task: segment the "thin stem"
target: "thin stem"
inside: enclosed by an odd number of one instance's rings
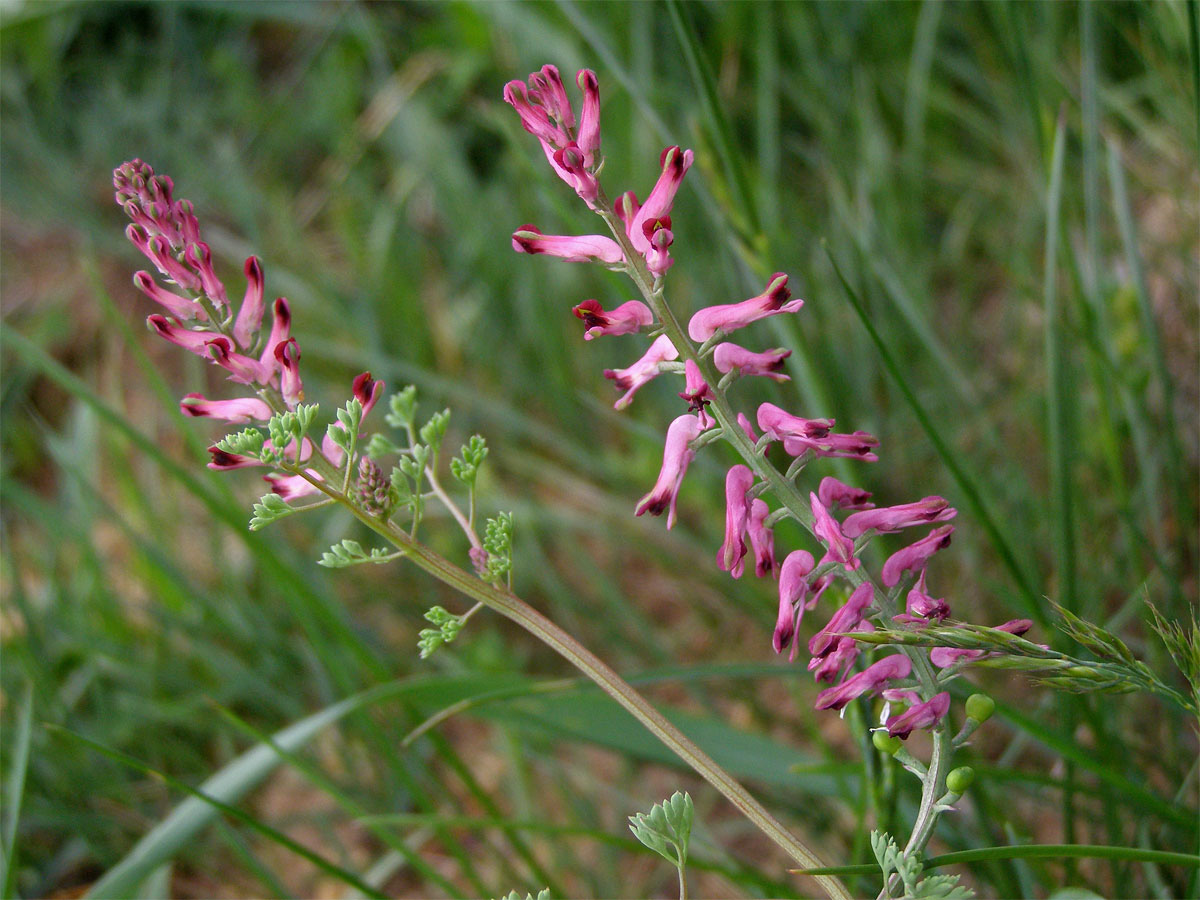
[[[418,566],[444,583],[511,620],[562,656],[630,713],[695,771],[732,803],[766,835],[792,858],[807,869],[822,866],[815,854],[784,827],[744,788],[606,664],[564,630],[508,590],[482,581],[411,538],[396,525],[379,520],[360,509],[326,483],[302,470],[294,470],[319,490],[343,503],[362,523],[397,546]],[[816,878],[828,896],[837,900],[849,900],[850,895],[836,878],[821,875]]]

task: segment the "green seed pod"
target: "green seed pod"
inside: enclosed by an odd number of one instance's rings
[[[968,717],[979,723],[983,723],[992,716],[995,708],[995,702],[990,696],[980,693],[975,693],[968,698],[965,705],[965,710]]]
[[[960,795],[966,792],[974,780],[975,774],[974,770],[968,766],[963,766],[952,770],[947,776],[946,784],[949,791]]]
[[[882,753],[889,755],[894,755],[902,746],[902,742],[899,738],[891,736],[885,731],[875,731],[872,735],[872,740],[875,747]]]

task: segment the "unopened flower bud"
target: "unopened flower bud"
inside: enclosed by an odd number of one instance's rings
[[[990,696],[980,693],[974,693],[968,698],[965,704],[966,715],[970,718],[981,724],[991,717],[995,708],[995,702]]]
[[[960,795],[966,792],[974,781],[975,775],[974,769],[968,766],[964,766],[953,769],[947,776],[946,786],[949,791],[956,794]]]

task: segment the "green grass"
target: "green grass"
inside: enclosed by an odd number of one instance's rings
[[[571,305],[632,297],[614,274],[511,253],[509,233],[527,221],[552,234],[596,229],[500,98],[501,86],[551,60],[567,72],[591,66],[601,78],[606,186],[648,191],[663,145],[692,146],[698,159],[676,203],[669,299],[681,311],[755,295],[771,272],[788,271],[805,310],[755,326],[754,339],[794,350],[780,404],[880,436],[881,462],[822,469],[868,487],[886,504],[940,493],[961,509],[953,549],[937,561],[930,582],[962,618],[989,624],[1033,614],[1036,640],[1063,646],[1044,596],[1115,630],[1160,673],[1171,661],[1142,618],[1146,600],[1178,620],[1197,605],[1198,134],[1196,4],[492,3],[32,3],[6,8],[0,30],[2,377],[2,717],[4,893],[34,897],[96,883],[181,804],[205,820],[142,885],[142,896],[349,893],[342,871],[391,896],[494,896],[552,885],[556,895],[630,896],[669,893],[675,875],[626,840],[625,816],[684,788],[697,800],[697,895],[776,896],[809,890],[736,816],[629,721],[579,685],[542,695],[534,685],[571,675],[550,653],[485,613],[426,663],[415,658],[424,609],[463,603],[403,564],[329,573],[314,561],[354,525],[330,512],[247,533],[255,476],[203,469],[212,430],[177,413],[182,393],[222,391],[212,371],[140,330],[149,305],[128,280],[141,264],[108,188],[114,165],[140,155],[194,202],[235,297],[245,255],[263,258],[268,290],[291,299],[309,398],[341,404],[357,371],[420,387],[425,412],[452,406],[451,447],[478,430],[490,444],[481,504],[517,513],[516,589],[626,674],[669,672],[645,688],[833,863],[868,862],[864,833],[879,818],[904,828],[918,799],[911,778],[880,769],[881,791],[862,791],[864,764],[851,722],[810,711],[814,689],[802,668],[771,664],[772,586],[724,577],[711,563],[721,535],[723,450],[702,452],[687,479],[675,530],[631,515],[661,462],[661,435],[679,403],[667,383],[649,385],[621,415],[600,372],[639,355],[635,339],[582,342]],[[930,848],[936,854],[1018,843],[1072,843],[1196,853],[1196,724],[1152,698],[1053,695],[1013,676],[977,675],[1002,706],[966,755],[983,775]],[[1114,897],[1194,893],[1195,870],[1116,855],[1104,860],[979,859],[956,868],[985,896],[1049,895],[1067,885]],[[416,678],[423,687],[348,712],[235,798],[227,816],[193,794],[265,737],[390,682]],[[410,745],[402,739],[431,714],[479,697]],[[466,551],[436,522],[426,535],[456,559]],[[769,391],[748,383],[735,389],[748,409]],[[302,863],[279,835],[321,859]]]

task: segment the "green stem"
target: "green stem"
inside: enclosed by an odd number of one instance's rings
[[[603,690],[727,799],[794,860],[809,868],[821,866],[817,856],[782,825],[744,788],[606,664],[564,630],[508,590],[486,583],[414,540],[398,526],[381,521],[355,506],[324,482],[299,469],[294,469],[322,492],[342,502],[361,522],[399,548],[419,567],[450,587],[508,618],[559,654]],[[849,900],[849,895],[837,879],[829,876],[816,876],[827,896],[836,900]]]

